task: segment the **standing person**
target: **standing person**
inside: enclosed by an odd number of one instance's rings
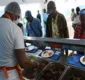
[[[48,16],[48,15],[45,8],[44,10],[43,8],[43,18],[44,24],[46,24]]]
[[[43,8],[43,16],[44,28],[44,36],[46,36],[46,26],[48,15],[45,8],[44,10]]]
[[[47,27],[46,31],[46,35],[47,37],[56,38],[68,38],[69,36],[67,25],[66,20],[63,14],[59,13],[56,9],[55,2],[54,1],[50,1],[49,3],[48,1],[47,8],[49,15],[47,21],[46,29]]]
[[[38,19],[40,20],[40,24],[41,22],[41,15],[38,9],[37,13],[38,11],[37,18]]]
[[[24,35],[24,31],[23,24],[21,23],[16,24],[20,27]]]
[[[36,37],[41,37],[42,35],[42,28],[39,20],[33,17],[30,11],[26,11],[25,15],[27,22],[26,26],[27,36]]]
[[[76,26],[76,25],[80,23],[80,17],[79,12],[80,14],[80,8],[78,7],[76,7],[76,14],[74,20],[74,26],[73,24],[74,31]]]
[[[85,39],[85,9],[82,9],[80,12],[80,19],[81,23],[77,24],[75,30],[74,34],[74,38],[81,39]],[[84,54],[84,52],[83,52],[79,52],[77,53]]]
[[[71,11],[71,16],[72,26],[74,30],[75,23],[74,22],[74,18],[76,17],[76,13],[74,12],[74,8],[72,8]]]
[[[29,68],[33,67],[33,69],[36,65],[36,63],[31,62],[27,57],[25,54],[24,49],[24,41],[22,31],[17,25],[18,22],[17,22],[20,17],[21,13],[21,10],[19,4],[16,2],[12,2],[8,4],[5,8],[5,12],[0,19],[0,80],[24,80],[22,75],[21,68],[20,70],[19,65],[24,68]]]
[[[72,8],[71,11],[71,20],[73,21],[76,14],[74,10],[74,8]]]
[[[69,38],[69,35],[68,31],[67,24],[66,20],[63,14],[59,13],[56,9],[55,2],[53,1],[49,1],[47,5],[48,15],[49,13],[49,15],[47,19],[46,30],[46,35],[47,37],[56,38]],[[60,45],[56,44],[56,47],[62,47]],[[50,45],[55,47],[55,43],[52,44]],[[66,51],[66,55],[68,55],[68,51]]]

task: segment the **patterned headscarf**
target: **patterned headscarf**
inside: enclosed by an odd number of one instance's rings
[[[85,9],[82,9],[80,12],[80,16],[85,14]]]

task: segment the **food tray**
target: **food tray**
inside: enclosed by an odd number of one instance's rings
[[[74,66],[70,66],[67,70],[65,74],[63,75],[61,79],[58,80],[85,80],[85,70]]]
[[[38,58],[36,61],[39,66],[38,67],[36,70],[32,68],[28,68],[23,70],[22,72],[24,77],[26,77],[28,79],[36,79],[36,78],[41,72],[44,68],[46,66],[51,62],[47,59],[43,58]]]
[[[38,76],[36,80],[58,80],[59,78],[62,74],[66,68],[67,67],[59,62],[52,62],[48,64],[45,68],[41,74],[41,75]]]

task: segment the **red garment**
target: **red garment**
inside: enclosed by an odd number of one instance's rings
[[[85,39],[85,33],[82,33],[81,35],[81,29],[82,31],[81,24],[78,24],[75,29],[74,36],[74,38],[83,39]]]
[[[85,39],[85,34],[84,32],[81,36],[80,34],[80,39]]]

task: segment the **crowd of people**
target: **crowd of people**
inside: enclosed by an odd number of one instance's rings
[[[23,31],[23,24],[19,23],[18,20],[19,20],[21,16],[21,12],[20,5],[16,2],[10,2],[5,8],[5,13],[1,16],[0,21],[0,80],[24,80],[19,65],[24,68],[35,68],[39,65],[37,63],[33,62],[30,61],[27,57],[24,50],[24,46]],[[56,9],[56,5],[54,1],[49,1],[47,5],[47,12],[46,9],[43,9],[43,19],[45,30],[45,37],[54,38],[69,38],[69,33],[67,25],[67,22],[63,14],[57,11],[59,10]],[[76,9],[76,14],[73,8],[72,11],[71,18],[72,22],[72,26],[74,29],[74,38],[85,39],[85,9],[81,10],[80,9],[78,6]],[[27,36],[38,37],[42,37],[42,30],[41,19],[42,21],[39,11],[38,12],[37,18],[34,18],[31,13],[31,11],[27,10],[25,13],[25,17],[27,21],[26,26],[26,28]]]

